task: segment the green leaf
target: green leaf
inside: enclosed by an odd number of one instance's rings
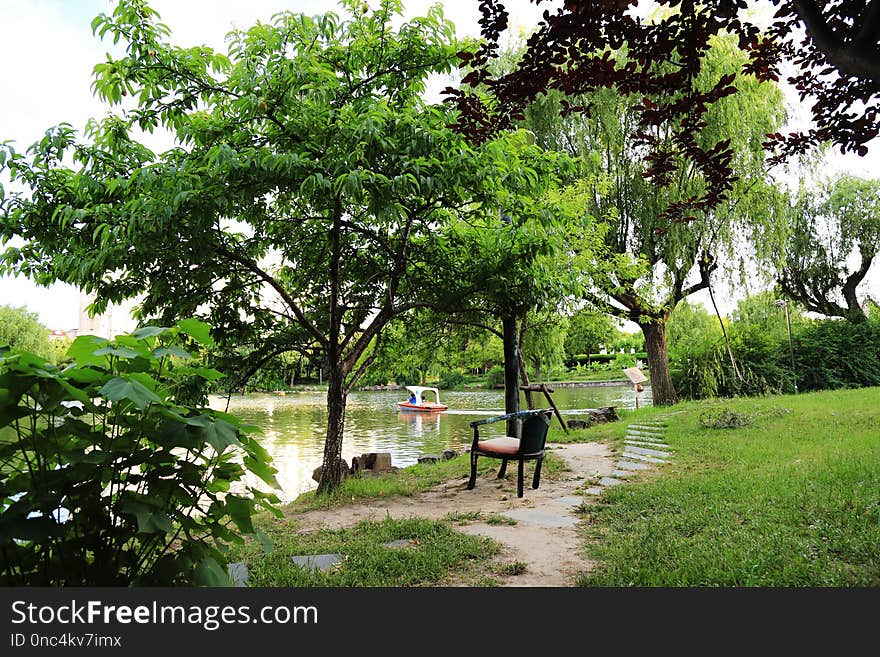
[[[132,331],[131,334],[135,339],[141,340],[150,337],[155,337],[161,335],[170,331],[171,329],[167,327],[151,326],[144,326]]]
[[[126,399],[132,402],[137,408],[142,410],[147,407],[150,403],[161,403],[160,398],[138,381],[126,378],[117,377],[107,382],[100,390],[100,394],[111,401],[117,401]]]
[[[171,345],[169,346],[165,346],[154,349],[152,353],[154,357],[161,358],[167,355],[185,359],[193,359],[192,355],[178,345]]]
[[[233,583],[227,572],[211,557],[207,557],[200,562],[197,566],[194,573],[194,577],[196,584],[204,586],[215,587],[224,587],[233,586]]]
[[[85,335],[76,337],[66,353],[67,357],[73,359],[79,366],[94,365],[102,366],[108,364],[108,358],[95,354],[96,350],[101,348],[105,345],[110,344],[108,340],[95,336]]]
[[[250,534],[254,532],[254,528],[251,519],[252,501],[235,495],[227,495],[225,499],[226,511],[236,525],[242,532]]]
[[[114,346],[110,346],[104,347],[94,351],[94,355],[98,356],[103,355],[112,355],[124,358],[135,358],[139,355],[137,351],[126,347],[118,346]]]
[[[178,323],[179,329],[203,346],[212,346],[214,341],[210,334],[210,325],[198,319],[191,318],[182,320]]]

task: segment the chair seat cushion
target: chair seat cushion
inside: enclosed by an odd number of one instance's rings
[[[519,451],[520,441],[519,439],[508,437],[500,437],[484,441],[477,442],[478,451],[491,454],[517,455]]]

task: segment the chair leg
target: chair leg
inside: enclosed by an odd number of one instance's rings
[[[467,489],[473,489],[475,485],[477,472],[477,460],[478,456],[471,450],[470,456],[471,472],[469,481],[467,485]]]
[[[540,475],[543,458],[538,458],[536,463],[533,480],[532,487],[533,489],[537,489],[539,486]]]
[[[508,459],[502,459],[502,464],[498,472],[497,477],[499,479],[501,479],[505,477]]]
[[[523,496],[523,486],[524,464],[524,459],[520,459],[518,466],[517,489],[517,496],[522,499]]]

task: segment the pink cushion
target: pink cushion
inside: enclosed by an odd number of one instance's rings
[[[506,437],[502,437],[478,442],[477,445],[479,451],[496,454],[515,455],[519,453],[520,440],[515,438]]]

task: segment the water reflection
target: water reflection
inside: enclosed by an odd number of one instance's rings
[[[460,450],[471,443],[472,432],[468,423],[480,417],[489,417],[503,413],[503,392],[496,390],[444,392],[443,401],[450,406],[448,411],[437,413],[399,411],[396,403],[402,399],[400,391],[354,392],[347,402],[343,457],[351,464],[351,457],[370,452],[391,452],[394,466],[403,467],[414,464],[421,454],[439,454],[446,448]],[[301,493],[317,487],[311,473],[322,462],[326,425],[325,396],[320,392],[300,392],[283,396],[269,395],[233,396],[228,409],[244,422],[263,428],[261,442],[273,458],[282,490],[278,494],[285,502],[294,499]],[[621,408],[635,408],[635,393],[632,386],[605,386],[581,388],[558,388],[552,397],[564,416],[587,413],[587,409],[611,405]],[[212,407],[223,410],[226,405],[226,398],[211,398]],[[639,394],[640,407],[650,403],[650,391]],[[546,400],[538,394],[534,401],[540,408]],[[503,431],[503,423],[498,423],[499,431]]]

